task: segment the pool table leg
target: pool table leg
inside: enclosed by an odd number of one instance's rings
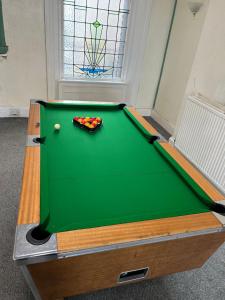
[[[20,265],[21,270],[26,281],[29,287],[30,288],[35,299],[36,300],[42,300],[42,299],[35,284],[29,271],[26,265],[22,265],[21,267]],[[55,300],[64,300],[64,297],[62,297],[54,299]]]
[[[27,283],[32,292],[33,296],[34,296],[35,300],[41,300],[41,297],[37,288],[29,271],[26,265],[21,265],[20,268]],[[59,298],[58,300],[60,300]]]

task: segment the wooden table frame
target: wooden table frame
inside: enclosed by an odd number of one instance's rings
[[[26,231],[39,223],[40,187],[40,146],[32,142],[33,137],[39,136],[40,109],[39,104],[31,101],[28,125],[27,145],[25,149],[24,169],[14,251],[14,258],[21,266],[23,272],[37,299],[55,299],[118,285],[115,276],[125,271],[137,269],[149,265],[150,271],[146,274],[145,279],[199,267],[204,263],[225,240],[225,218],[212,212],[124,224],[56,233],[51,238],[44,246],[31,246],[26,240]],[[174,148],[168,143],[162,140],[161,144],[167,151],[203,189],[214,201],[224,201],[224,196]],[[151,134],[158,135],[157,131],[133,108],[128,109]],[[59,285],[60,279],[57,272],[64,272],[64,285]],[[112,278],[102,278],[111,271]],[[76,286],[71,287],[71,283],[75,280]],[[77,278],[77,272],[81,272],[80,278]],[[89,269],[84,268],[88,261]],[[97,270],[101,275],[98,279]],[[94,281],[92,276],[97,276]],[[113,260],[119,260],[118,264]],[[53,290],[49,287],[54,285]]]

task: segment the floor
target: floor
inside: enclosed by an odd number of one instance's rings
[[[167,131],[158,123],[151,117],[150,116],[148,117],[144,117],[156,130],[157,128],[157,130],[166,140],[170,140],[169,139],[171,136],[171,134]]]
[[[25,139],[27,120],[20,118],[14,118],[12,119],[0,119],[0,223],[0,235],[1,239],[0,254],[0,300],[34,300],[28,287],[27,286],[19,269],[15,264],[12,259],[14,235],[17,213],[18,201],[21,183],[22,170]],[[84,295],[70,298],[70,300],[148,300],[171,300],[219,300],[225,299],[225,245],[223,245],[209,260],[201,269],[163,277],[158,279],[116,288],[104,290],[99,292],[88,295]]]

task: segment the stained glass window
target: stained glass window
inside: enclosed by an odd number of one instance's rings
[[[64,77],[77,79],[82,78],[99,78],[110,79],[121,78],[124,58],[127,28],[130,4],[130,0],[64,0],[63,41],[63,55]]]

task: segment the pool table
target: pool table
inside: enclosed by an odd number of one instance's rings
[[[225,240],[225,198],[203,175],[174,148],[133,108],[122,103],[32,100],[29,115],[27,141],[25,150],[24,169],[14,248],[14,258],[19,265],[36,299],[57,299],[155,277],[200,267],[216,250]],[[76,125],[73,121],[74,117],[102,118],[102,125],[93,131]],[[60,124],[60,128],[55,128],[55,124]]]

